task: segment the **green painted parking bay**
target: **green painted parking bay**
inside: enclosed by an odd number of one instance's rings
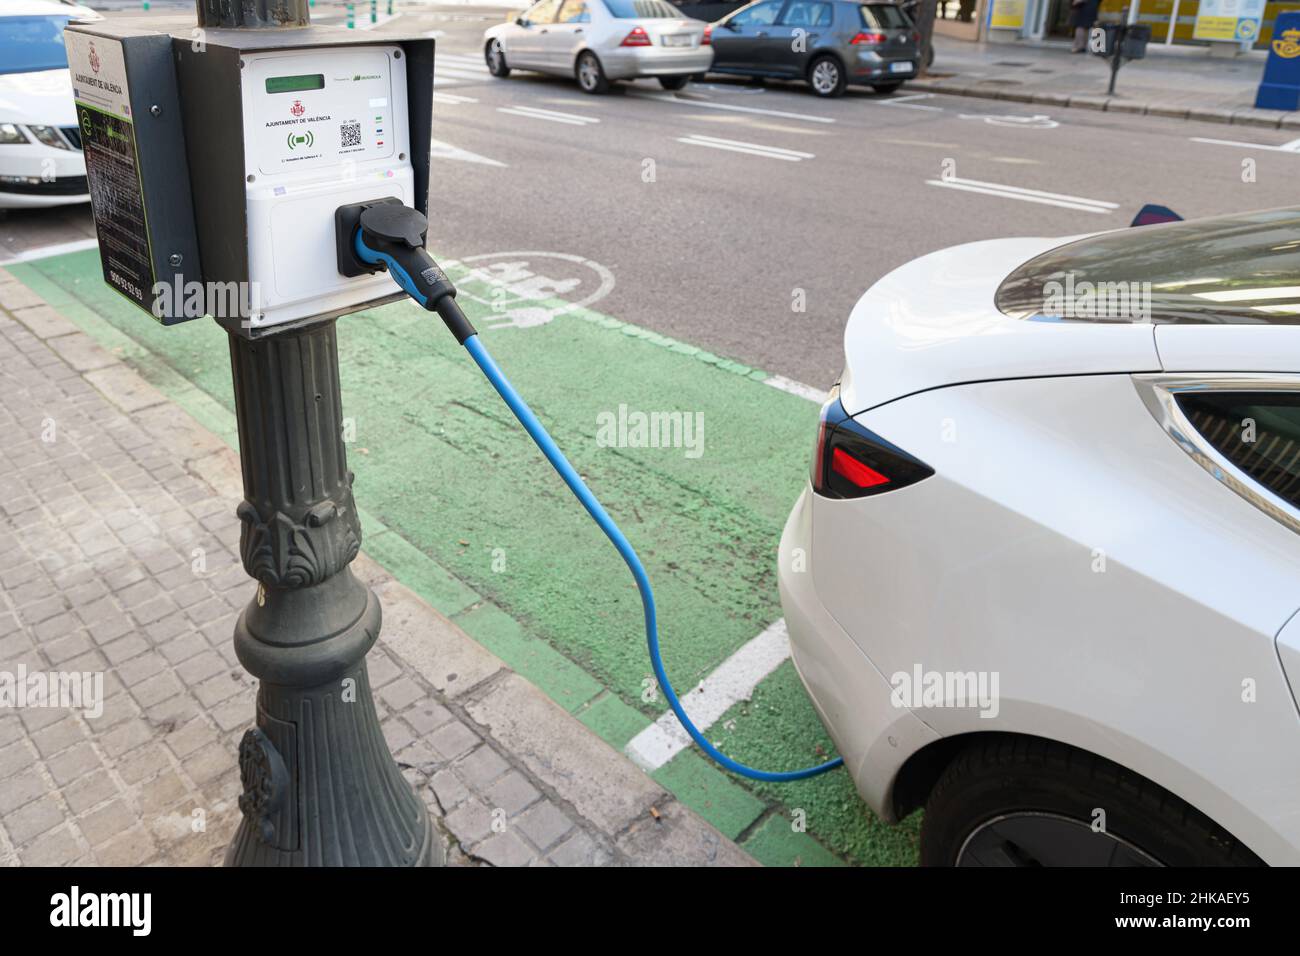
[[[364,514],[364,548],[391,572],[620,750],[667,707],[647,692],[652,674],[646,651],[640,600],[627,568],[440,321],[412,304],[400,303],[347,317],[338,323],[344,409],[357,501]],[[574,309],[540,325],[484,330],[483,341],[640,553],[655,587],[667,670],[680,690],[687,690],[780,616],[775,557],[783,522],[805,479],[817,412],[813,403],[762,384],[766,374],[586,309]],[[766,863],[911,863],[915,856],[915,827],[886,828],[870,815],[842,770],[797,784],[763,785],[729,776],[691,748],[654,772],[655,779]],[[163,329],[103,285],[96,250],[8,266],[10,271],[218,434],[236,443],[226,334],[208,319]],[[832,746],[787,661],[760,684],[751,700],[734,705],[709,733],[735,757],[766,769],[790,769],[823,760]],[[662,448],[638,440],[638,414],[693,425]],[[462,300],[472,320],[491,319],[490,307],[466,296]]]

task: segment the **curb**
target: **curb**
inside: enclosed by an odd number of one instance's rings
[[[1048,105],[1064,108],[1078,108],[1129,114],[1144,115],[1272,129],[1300,129],[1300,113],[1249,108],[1190,107],[1158,102],[1133,101],[1119,97],[1094,94],[1075,94],[994,88],[958,79],[932,79],[920,78],[908,84],[911,89],[976,98]]]

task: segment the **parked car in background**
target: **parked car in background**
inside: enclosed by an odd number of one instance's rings
[[[584,93],[605,93],[612,81],[654,76],[668,90],[682,89],[692,76],[706,72],[713,58],[705,23],[685,17],[666,0],[542,0],[511,21],[491,27],[485,33],[484,55],[490,72],[497,77],[507,77],[513,68],[574,77]]]
[[[759,77],[806,80],[815,94],[824,97],[840,96],[849,85],[868,85],[880,92],[892,92],[917,73],[920,56],[919,33],[906,13],[895,3],[854,3],[847,0],[756,0],[713,25],[711,36],[714,53],[712,72]]]
[[[78,7],[39,0],[18,0],[0,5],[0,209],[49,206],[89,201],[84,157],[73,101],[72,85],[63,42],[63,30],[69,21],[80,19]]]
[[[1300,296],[1295,267],[1300,206],[1109,232],[1079,239],[1009,238],[962,245],[922,257],[885,275],[855,305],[844,336],[846,371],[823,410],[810,478],[783,531],[779,581],[795,666],[868,805],[892,822],[923,806],[921,863],[971,866],[1300,864],[1300,507]]]

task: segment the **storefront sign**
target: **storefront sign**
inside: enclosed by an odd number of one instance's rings
[[[1025,23],[1026,7],[1026,0],[993,0],[989,27],[997,29],[1022,29]]]

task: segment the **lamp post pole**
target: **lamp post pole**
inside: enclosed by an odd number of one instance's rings
[[[401,774],[383,736],[368,681],[365,656],[378,638],[382,616],[378,599],[349,569],[360,548],[361,529],[346,462],[335,319],[253,339],[230,331],[229,340],[244,492],[237,514],[242,523],[240,553],[246,572],[258,582],[255,595],[237,621],[234,637],[238,659],[259,681],[255,727],[246,731],[239,748],[242,821],[225,857],[227,866],[331,865],[396,866],[440,865],[445,858],[423,803]],[[272,29],[308,26],[308,0],[198,0],[198,26],[211,28]]]

